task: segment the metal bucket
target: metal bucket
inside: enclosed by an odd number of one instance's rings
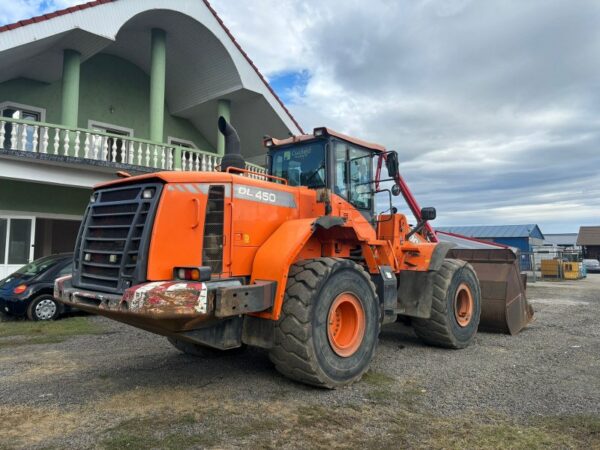
[[[480,282],[482,296],[481,315],[479,330],[506,333],[512,335],[516,334],[532,321],[534,313],[526,298],[526,276],[521,276],[517,255],[511,249],[451,249],[447,257],[459,259],[469,262],[475,270]]]

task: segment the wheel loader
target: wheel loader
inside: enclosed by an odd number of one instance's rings
[[[247,169],[236,130],[221,116],[217,125],[225,137],[226,150],[217,172],[160,172],[118,179],[95,187],[77,238],[72,275],[57,279],[54,295],[63,303],[168,337],[169,342],[182,352],[202,356],[224,355],[252,345],[266,349],[278,372],[302,383],[331,389],[360,380],[373,358],[382,324],[396,321],[399,316],[409,319],[417,336],[427,344],[454,349],[466,348],[474,339],[482,312],[482,288],[472,264],[449,254],[452,245],[438,242],[429,222],[436,218],[435,208],[419,208],[399,173],[398,153],[321,127],[311,133],[282,140],[265,138],[268,154],[267,175]],[[392,205],[392,197],[402,194],[416,217],[414,225]],[[383,201],[388,211],[376,215],[375,206]]]

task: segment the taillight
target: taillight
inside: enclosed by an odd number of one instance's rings
[[[211,271],[210,267],[200,266],[202,267],[176,267],[174,270],[174,277],[179,280],[196,281],[206,281],[210,280],[211,276]]]
[[[24,284],[20,284],[22,285],[19,285],[13,289],[13,293],[16,294],[20,294],[26,291],[26,290],[28,286]]]

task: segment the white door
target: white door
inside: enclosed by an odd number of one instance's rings
[[[33,260],[34,250],[33,246],[35,235],[35,217],[29,216],[0,216],[0,279],[4,278],[19,268]]]

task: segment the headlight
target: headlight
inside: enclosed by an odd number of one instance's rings
[[[13,289],[13,293],[19,295],[17,294],[21,294],[27,290],[28,286],[24,284],[22,284],[17,286]]]

